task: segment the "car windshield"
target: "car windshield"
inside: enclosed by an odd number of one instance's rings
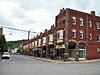
[[[4,52],[4,55],[9,55],[9,52]]]

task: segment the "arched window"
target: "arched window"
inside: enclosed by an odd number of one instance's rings
[[[75,25],[76,25],[76,17],[72,17],[72,24]]]
[[[80,39],[83,39],[83,31],[80,31]]]
[[[92,23],[93,22],[89,21],[89,27],[92,27]]]
[[[94,39],[93,38],[92,34],[90,34],[90,40]]]
[[[74,28],[72,31],[72,38],[76,38],[76,30]]]
[[[83,26],[83,20],[84,19],[80,18],[80,26]]]

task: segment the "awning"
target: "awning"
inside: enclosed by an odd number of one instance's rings
[[[56,49],[60,49],[65,48],[65,45],[56,45]]]

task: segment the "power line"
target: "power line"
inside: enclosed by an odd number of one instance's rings
[[[18,31],[22,31],[26,32],[35,33],[39,34],[39,32],[29,31],[31,30],[25,30],[14,28],[10,27],[0,26],[1,27],[9,29]]]
[[[15,28],[3,26],[0,26],[0,27],[9,29],[19,31],[27,32],[28,34],[28,39],[29,41],[30,33],[40,34],[38,33],[40,32],[36,32],[28,30],[24,30]]]

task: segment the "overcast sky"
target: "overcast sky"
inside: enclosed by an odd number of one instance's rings
[[[21,29],[34,31],[37,32],[42,32],[46,29],[50,29],[50,26],[54,24],[55,24],[55,17],[59,12],[60,9],[64,7],[65,8],[69,8],[78,10],[83,11],[88,13],[92,10],[96,11],[96,15],[100,16],[100,0],[0,0],[0,26],[10,27],[15,28]],[[4,28],[4,33],[7,41],[15,40],[26,39],[27,39],[27,33],[22,31],[17,31]],[[31,34],[31,38],[32,37],[37,34]],[[9,33],[12,33],[12,35],[9,35]]]

